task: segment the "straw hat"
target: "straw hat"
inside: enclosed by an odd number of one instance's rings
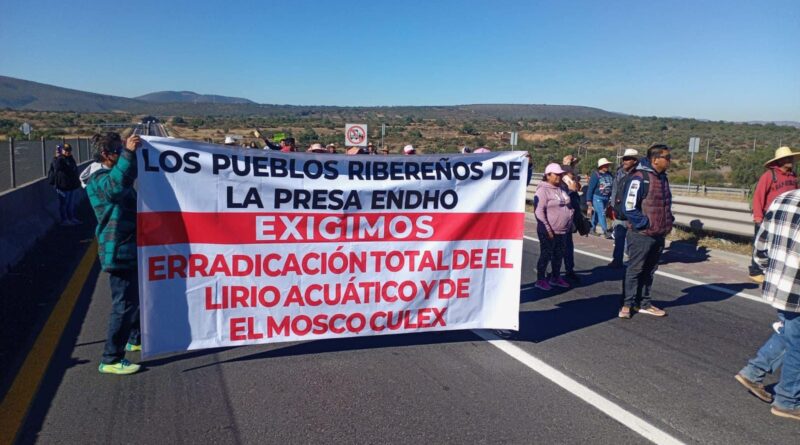
[[[787,146],[779,147],[775,152],[775,157],[771,159],[765,163],[765,167],[778,160],[789,157],[797,157],[800,153],[793,152],[792,149]]]
[[[313,143],[307,150],[307,152],[314,153],[327,153],[327,150],[319,143]]]
[[[608,159],[604,158],[600,158],[597,162],[597,167],[600,168],[606,165],[608,165],[612,164]]]

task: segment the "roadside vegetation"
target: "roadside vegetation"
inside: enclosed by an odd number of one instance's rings
[[[624,148],[633,147],[642,150],[654,142],[666,143],[674,148],[670,177],[673,184],[684,184],[688,181],[689,167],[688,138],[701,137],[700,153],[695,154],[692,177],[692,184],[750,188],[763,170],[763,164],[780,144],[800,150],[800,129],[789,126],[703,121],[692,119],[618,116],[588,117],[584,119],[550,118],[545,119],[507,117],[466,119],[462,113],[438,111],[438,118],[419,117],[414,114],[414,108],[408,108],[405,115],[393,115],[338,108],[330,113],[292,113],[274,116],[187,115],[159,116],[173,136],[189,139],[221,142],[227,134],[241,136],[243,142],[257,141],[251,133],[256,127],[268,134],[281,133],[296,138],[300,148],[315,142],[343,144],[343,130],[346,122],[368,123],[370,140],[379,145],[381,124],[386,124],[385,145],[391,153],[400,153],[403,145],[412,144],[422,153],[456,153],[464,146],[476,147],[484,146],[494,150],[509,150],[510,131],[520,132],[518,149],[530,152],[537,171],[549,162],[559,160],[568,153],[576,154],[584,159],[578,166],[581,173],[588,173],[601,157],[612,159]],[[19,127],[26,121],[34,128],[30,138],[85,137],[99,131],[110,131],[104,124],[137,122],[141,116],[130,113],[91,113],[22,111],[0,110],[0,139],[25,138]],[[422,114],[431,115],[432,111],[427,106]]]

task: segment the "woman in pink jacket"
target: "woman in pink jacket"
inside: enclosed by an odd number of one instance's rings
[[[551,163],[546,167],[544,179],[537,188],[534,198],[535,215],[537,220],[537,234],[540,241],[540,255],[537,265],[537,280],[534,287],[544,290],[551,290],[553,286],[568,288],[569,284],[559,276],[566,242],[566,236],[573,228],[573,208],[568,194],[560,186],[562,176],[565,172],[558,163]],[[551,264],[552,272],[548,281],[546,273],[548,263]]]

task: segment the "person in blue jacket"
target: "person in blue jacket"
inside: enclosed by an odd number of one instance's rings
[[[588,205],[588,212],[591,219],[591,233],[595,234],[596,226],[599,224],[606,239],[611,239],[612,237],[608,229],[605,213],[610,201],[614,177],[608,172],[612,163],[605,158],[598,159],[597,170],[591,174],[587,192],[585,196],[591,205]]]

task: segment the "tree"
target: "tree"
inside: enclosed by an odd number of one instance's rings
[[[305,127],[298,137],[298,143],[302,146],[306,146],[310,144],[319,140],[319,136],[314,129],[310,127]]]
[[[475,135],[479,134],[473,124],[469,122],[466,122],[462,125],[461,129],[461,133],[462,132],[469,135]]]
[[[767,160],[771,158],[770,153],[764,149],[759,152],[748,152],[732,158],[731,165],[731,173],[730,177],[732,182],[737,186],[742,187],[749,187],[756,183],[761,175],[764,171],[763,163]]]

